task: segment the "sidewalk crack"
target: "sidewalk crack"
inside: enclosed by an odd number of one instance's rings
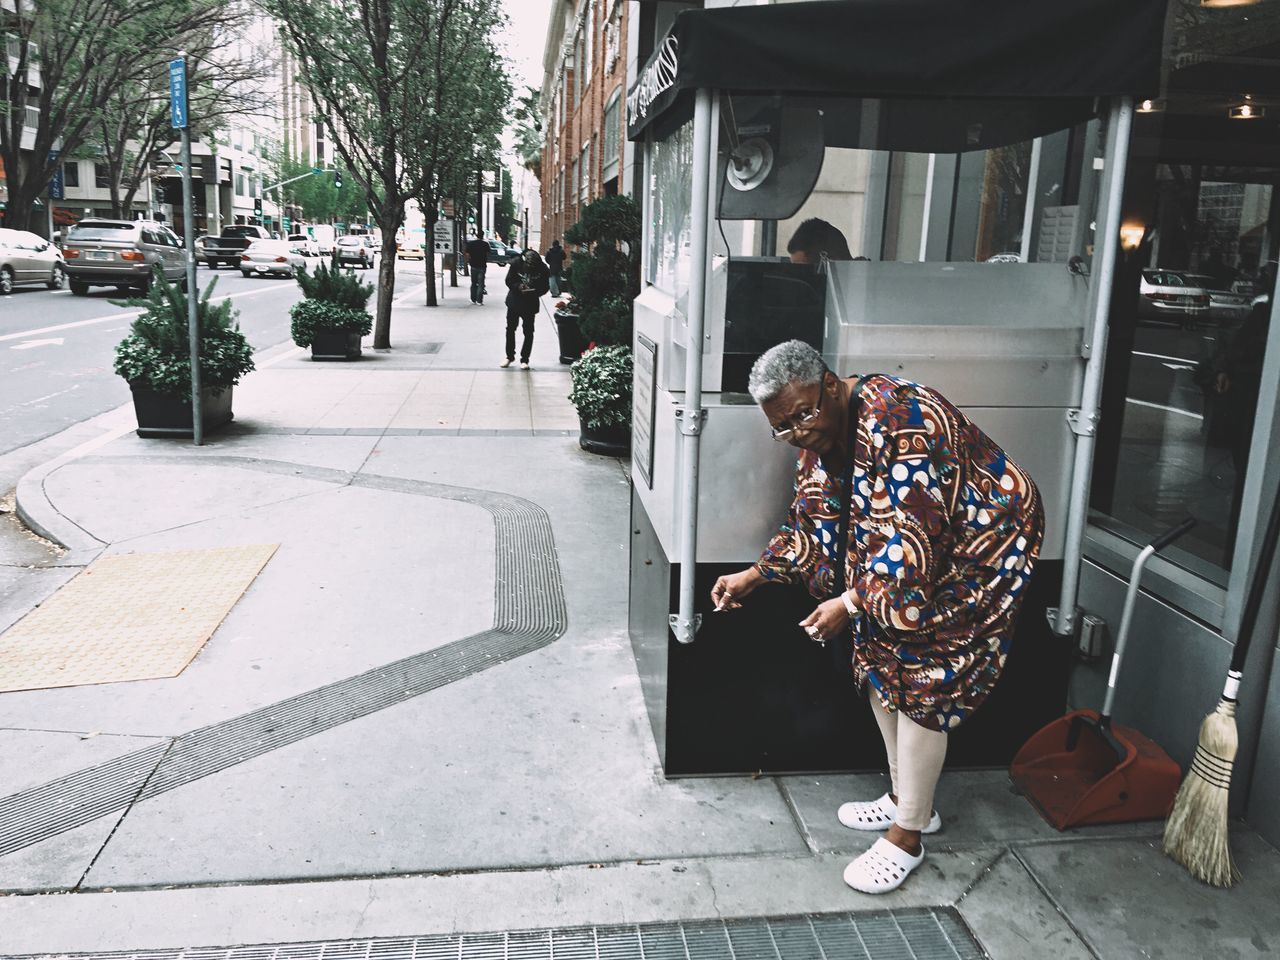
[[[123,823],[141,797],[147,786],[156,775],[177,742],[177,738],[170,738],[165,750],[156,761],[150,772],[142,781],[137,790],[120,815],[110,832],[92,858],[79,878],[71,889],[73,893],[80,890],[88,876]]]

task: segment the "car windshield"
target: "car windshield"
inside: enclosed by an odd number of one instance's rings
[[[68,240],[104,240],[127,241],[132,240],[137,228],[132,224],[103,224],[82,225],[73,227],[68,236]]]
[[[340,246],[360,246],[363,242],[359,237],[344,237],[337,241]]]
[[[251,226],[241,226],[239,227],[234,226],[224,228],[222,235],[226,237],[242,237],[251,236],[256,237],[258,228]]]
[[[1202,287],[1208,290],[1219,290],[1222,285],[1217,282],[1213,277],[1206,275],[1185,274],[1185,279],[1188,284],[1193,286]]]

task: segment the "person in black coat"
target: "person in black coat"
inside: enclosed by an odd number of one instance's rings
[[[530,248],[525,250],[520,258],[512,262],[506,278],[508,293],[506,298],[507,318],[505,347],[506,355],[501,367],[508,367],[515,361],[515,332],[518,325],[523,324],[523,340],[520,357],[520,364],[523,369],[528,369],[533,339],[535,320],[540,304],[540,297],[549,290],[549,270],[535,249]]]
[[[566,254],[558,239],[555,239],[546,254],[546,263],[549,271],[550,285],[550,290],[553,296],[560,297],[560,282],[564,263],[566,259]]]

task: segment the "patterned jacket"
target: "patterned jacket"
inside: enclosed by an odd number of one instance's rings
[[[860,614],[850,626],[854,633],[853,669],[860,688],[869,680],[888,711],[899,710],[924,727],[946,731],[958,727],[987,697],[1006,661],[1019,605],[1031,575],[1043,536],[1043,511],[1033,480],[970,420],[936,391],[890,376],[872,375],[862,383],[854,458],[852,502],[845,589],[853,591]],[[816,598],[833,597],[833,559],[843,493],[841,475],[828,473],[817,454],[804,450],[799,458],[792,511],[757,563],[766,579],[804,584]]]

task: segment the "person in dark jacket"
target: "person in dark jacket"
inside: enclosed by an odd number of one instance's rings
[[[490,250],[488,243],[483,239],[482,230],[476,229],[474,238],[465,245],[465,253],[471,274],[471,301],[475,304],[483,304],[483,298],[486,291],[485,282],[485,277]]]
[[[523,324],[523,340],[520,357],[521,369],[528,369],[533,339],[535,320],[540,304],[540,297],[549,290],[549,270],[535,249],[530,248],[525,250],[520,258],[512,262],[506,278],[506,283],[509,292],[506,298],[507,314],[506,338],[505,342],[506,356],[500,367],[508,367],[515,361],[515,332],[518,325]]]
[[[555,239],[546,254],[546,262],[549,273],[549,288],[552,295],[556,297],[560,296],[560,282],[563,266],[566,259],[566,254],[560,243],[559,239]]]

